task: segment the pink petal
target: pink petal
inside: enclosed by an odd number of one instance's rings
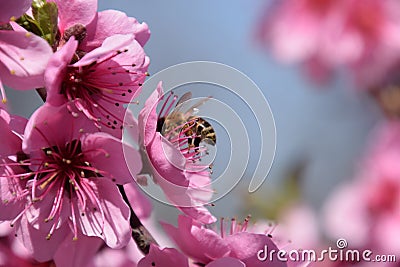
[[[19,223],[16,226],[16,230],[17,238],[22,241],[24,245],[33,255],[36,260],[41,261],[48,261],[52,259],[57,250],[59,246],[65,238],[70,231],[69,227],[65,223],[62,228],[57,230],[52,237],[48,240],[46,239],[47,233],[35,229],[28,223],[27,219],[23,216]]]
[[[128,47],[135,42],[133,35],[128,35],[116,34],[105,39],[100,47],[93,50],[88,53],[72,66],[77,67],[89,65],[94,62],[99,62],[104,61],[104,59],[109,57],[109,55],[118,51],[123,51],[127,47]],[[129,63],[132,64],[132,62]]]
[[[144,106],[139,115],[139,135],[144,137],[142,141],[144,146],[146,146],[151,142],[154,137],[156,132],[158,116],[157,117],[156,108],[158,103],[163,94],[162,83],[163,82],[159,82],[156,89],[146,101]]]
[[[207,263],[216,259],[228,256],[231,252],[231,250],[226,242],[217,234],[214,231],[200,228],[191,218],[180,215],[178,219],[178,228],[166,223],[161,223],[165,231],[175,242],[180,249],[188,256],[202,263]]]
[[[0,110],[0,130],[2,142],[0,144],[0,157],[6,157],[10,155],[16,155],[17,152],[21,150],[21,148],[22,140],[16,135],[12,132],[13,129],[11,128],[9,124],[11,121],[11,119],[7,112],[3,110]]]
[[[43,87],[44,83],[43,75],[47,64],[50,58],[53,53],[51,48],[45,40],[35,35],[28,33],[13,31],[0,31],[0,72],[1,80],[7,85],[15,89],[24,90],[31,89],[39,87]]]
[[[96,236],[102,238],[109,247],[114,248],[121,248],[127,244],[131,238],[131,228],[129,224],[129,220],[130,212],[128,207],[123,200],[115,184],[106,179],[97,178],[93,178],[91,184],[91,185],[100,201],[104,214],[105,219],[103,223],[101,210],[97,209],[90,212],[86,212],[83,217],[78,210],[76,216],[80,217],[78,221],[78,225],[84,235],[91,236]]]
[[[12,115],[11,118],[10,123],[10,127],[13,131],[22,136],[25,130],[25,128],[27,124],[28,120],[26,118],[15,115]]]
[[[139,219],[146,219],[150,217],[152,210],[152,204],[148,197],[144,195],[135,182],[130,182],[132,183],[125,184],[124,187],[126,194],[131,205],[135,213]]]
[[[82,136],[81,140],[83,153],[86,155],[87,159],[94,167],[107,172],[114,181],[119,184],[124,184],[133,182],[132,173],[139,173],[142,167],[141,157],[138,151],[127,145],[122,143],[121,141],[110,135],[105,133],[95,133],[93,134],[89,134]],[[134,163],[129,170],[126,164],[124,155],[128,155],[128,159]]]
[[[119,11],[113,10],[106,10],[104,11],[98,12],[95,18],[87,27],[87,36],[84,41],[82,45],[86,51],[90,51],[90,50],[100,46],[105,39],[115,34],[133,34],[135,38],[140,44],[142,46],[144,46],[150,36],[150,32],[146,23],[140,23],[134,18],[130,18],[124,13]]]
[[[119,250],[112,249],[106,248],[102,248],[96,255],[93,261],[93,265],[88,265],[91,267],[137,267],[136,262],[138,261],[133,261],[131,255],[130,251],[125,250],[127,249]],[[142,255],[140,251],[136,252],[139,253],[141,258],[143,257],[143,253]],[[133,244],[134,247],[137,244]]]
[[[28,10],[31,5],[32,0],[15,0],[11,1],[5,0],[0,0],[0,6],[3,6],[0,10],[0,24],[9,22],[11,17],[19,18],[22,14]]]
[[[25,213],[25,215],[29,223],[33,228],[45,233],[44,237],[48,234],[55,223],[57,231],[65,225],[65,222],[69,221],[70,213],[70,209],[68,204],[64,204],[70,202],[70,200],[67,195],[64,195],[62,202],[64,203],[60,212],[60,217],[58,222],[56,216],[55,219],[48,221],[48,218],[51,212],[57,192],[56,189],[53,189],[41,200],[34,203]],[[39,189],[37,194],[41,193]]]
[[[23,150],[28,154],[33,151],[41,150],[44,147],[50,147],[59,144],[65,144],[74,140],[79,140],[83,133],[90,132],[96,132],[97,128],[92,123],[88,123],[87,118],[82,115],[75,117],[69,113],[66,104],[56,107],[50,105],[46,103],[33,113],[26,127],[23,142]]]
[[[228,267],[226,266],[233,267],[246,267],[246,264],[239,260],[234,258],[226,257],[224,258],[218,259],[209,263],[204,267]]]
[[[25,187],[26,182],[21,180],[17,178],[5,178],[4,176],[9,176],[11,171],[13,175],[14,174],[22,173],[24,172],[20,167],[16,166],[9,166],[5,167],[0,167],[0,221],[7,220],[11,220],[15,218],[25,207],[25,199],[21,199],[16,197],[15,192],[21,192]],[[3,159],[2,163],[15,163],[10,160],[6,159]]]
[[[178,186],[187,188],[189,182],[184,173],[186,160],[179,150],[174,146],[166,139],[157,132],[153,140],[146,149],[153,168],[154,168],[160,178]]]
[[[59,18],[59,29],[61,30],[61,34],[63,34],[65,30],[74,25],[79,23],[85,26],[89,24],[94,18],[96,14],[97,10],[97,0],[73,0],[71,1],[55,0],[58,8]]]
[[[209,224],[213,223],[217,221],[216,217],[212,215],[208,209],[203,206],[199,205],[197,205],[193,207],[176,207],[186,214],[195,220],[204,224]]]
[[[67,70],[67,66],[69,65],[79,43],[72,37],[64,46],[51,57],[49,61],[44,75],[45,83],[47,91],[47,97],[46,101],[51,104],[57,106],[64,104],[67,100],[60,92],[62,82],[66,76]]]
[[[267,235],[261,234],[256,234],[245,232],[242,232],[227,236],[226,235],[225,239],[232,251],[230,256],[237,258],[244,262],[247,266],[261,267],[266,265],[266,262],[260,261],[257,256],[257,252],[261,250],[266,246],[268,247],[268,251],[274,250],[277,251],[279,250],[272,240]],[[285,262],[279,261],[278,258],[274,258],[272,264],[270,261],[266,261],[274,267],[284,267],[288,265]]]
[[[139,144],[139,127],[137,119],[134,116],[131,111],[132,110],[127,109],[124,119],[127,125],[125,128],[127,135],[123,137],[124,142],[125,140],[129,142],[129,144],[132,140],[134,144]],[[127,140],[125,138],[126,136]]]
[[[82,234],[78,234],[78,239],[74,241],[72,233],[70,233],[59,246],[57,251],[54,256],[54,261],[57,267],[83,266],[87,266],[87,265],[92,259],[100,248],[103,243],[102,239],[95,237],[88,237]]]
[[[137,266],[140,267],[151,267],[155,266],[170,267],[189,267],[188,260],[183,254],[179,253],[176,249],[172,248],[165,248],[161,250],[158,246],[151,244],[149,254],[140,260]]]

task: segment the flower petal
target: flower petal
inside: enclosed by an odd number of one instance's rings
[[[87,264],[91,261],[93,257],[100,248],[103,243],[102,239],[95,237],[88,237],[82,234],[78,234],[78,239],[73,241],[73,236],[71,232],[60,245],[57,251],[54,256],[54,261],[57,267],[83,266],[87,266]]]
[[[79,218],[78,225],[84,235],[91,236],[96,236],[102,238],[110,248],[120,248],[127,245],[131,237],[131,228],[129,224],[129,220],[130,212],[128,207],[123,200],[115,184],[106,179],[97,178],[93,178],[90,184],[99,200],[101,205],[101,209],[97,208],[95,211],[93,208],[91,212],[86,212],[84,216],[77,211],[76,216]],[[104,214],[104,222],[102,218],[102,210]]]
[[[64,224],[62,228],[58,229],[54,234],[49,240],[46,239],[47,233],[37,230],[31,226],[25,216],[23,216],[18,224],[16,224],[16,229],[17,239],[21,240],[26,248],[31,252],[36,260],[41,261],[48,261],[52,259],[59,246],[65,238],[70,231],[70,230],[67,224]]]
[[[146,219],[150,217],[152,209],[152,204],[148,197],[146,197],[138,187],[136,183],[134,182],[130,182],[132,183],[125,184],[124,187],[127,196],[137,217],[142,220],[142,219]]]
[[[257,256],[257,252],[263,249],[266,245],[269,251],[275,250],[276,251],[280,251],[269,236],[262,234],[256,234],[245,232],[241,232],[231,235],[224,238],[229,245],[232,251],[230,255],[232,257],[237,258],[244,262],[247,265],[257,267],[261,267],[266,265],[266,262],[260,261]],[[285,267],[287,266],[286,262],[280,261],[275,257],[272,262],[274,267]],[[269,263],[271,263],[269,260],[268,258]]]
[[[206,265],[205,267],[227,267],[225,266],[234,267],[246,267],[246,264],[239,260],[234,258],[229,257],[225,257],[225,258],[218,259]]]
[[[5,0],[0,0],[0,6],[3,6],[0,10],[0,24],[9,22],[11,18],[12,17],[19,18],[22,14],[28,10],[31,5],[32,0],[15,0],[11,1]]]
[[[84,50],[89,51],[94,48],[99,47],[106,38],[115,34],[133,34],[135,38],[140,44],[142,46],[144,46],[150,36],[150,32],[146,23],[140,23],[134,18],[129,17],[124,13],[119,11],[113,10],[106,10],[104,11],[98,12],[95,18],[87,27],[87,36],[81,46],[84,46]]]
[[[142,141],[144,146],[147,146],[153,139],[156,133],[158,116],[157,117],[156,108],[158,103],[163,95],[162,82],[159,82],[156,89],[146,101],[144,106],[142,110],[140,111],[139,116],[139,135],[144,137]]]
[[[24,172],[20,167],[16,166],[1,166],[0,169],[0,221],[7,220],[11,220],[15,218],[25,207],[25,199],[17,198],[18,195],[25,187],[26,182],[18,178],[10,178],[7,176],[14,174],[22,173]],[[8,159],[4,159],[1,164],[10,163],[15,163]]]
[[[60,93],[62,81],[65,77],[67,72],[67,68],[78,46],[78,43],[72,36],[66,44],[51,57],[49,61],[44,75],[45,83],[47,91],[47,97],[46,101],[51,104],[57,106],[64,104],[68,100]]]
[[[154,266],[171,267],[177,267],[175,266],[184,267],[189,267],[188,260],[183,254],[179,253],[176,249],[172,248],[167,248],[161,249],[157,246],[151,244],[149,254],[147,255],[138,262],[138,267],[150,267]]]
[[[88,160],[94,167],[107,172],[116,183],[121,184],[129,183],[133,181],[132,174],[139,173],[142,167],[141,157],[138,151],[127,145],[122,143],[121,141],[110,135],[105,133],[95,133],[93,134],[89,134],[82,136],[81,140],[82,146],[82,150]],[[127,164],[126,166],[124,155],[128,157],[127,160],[134,162],[129,170]]]
[[[223,239],[212,230],[200,228],[200,225],[188,217],[180,215],[178,219],[178,228],[166,223],[161,223],[164,229],[167,233],[175,242],[180,249],[188,256],[202,263],[207,263],[213,260],[227,256],[231,253],[231,249]]]
[[[97,10],[97,0],[71,0],[73,1],[54,0],[57,4],[59,16],[59,27],[61,31],[61,34],[63,34],[65,30],[74,25],[80,23],[78,24],[88,25],[94,18],[96,14]]]
[[[44,86],[44,80],[43,75],[47,64],[50,58],[53,53],[51,48],[45,40],[33,34],[16,31],[0,31],[0,75],[3,83],[15,89],[26,90]]]
[[[16,135],[12,132],[12,129],[9,124],[11,122],[11,118],[8,113],[4,110],[0,110],[0,130],[2,141],[0,145],[0,158],[6,157],[10,155],[16,155],[17,152],[21,150],[21,148],[22,140]]]
[[[86,117],[82,115],[72,116],[67,108],[67,103],[61,106],[55,107],[47,103],[46,103],[34,112],[27,124],[24,135],[25,137],[23,141],[23,149],[26,154],[28,154],[33,151],[38,151],[45,147],[51,147],[55,145],[63,145],[76,139],[77,140],[86,132],[96,132],[97,128],[91,123],[89,123]]]

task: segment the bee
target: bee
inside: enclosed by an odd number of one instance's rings
[[[201,142],[204,142],[211,145],[216,145],[216,135],[214,129],[210,123],[201,117],[195,115],[198,111],[198,107],[204,104],[208,99],[202,100],[185,110],[183,103],[188,100],[193,96],[190,92],[186,92],[177,102],[174,111],[166,116],[160,117],[157,122],[157,131],[161,132],[161,134],[171,140],[178,136],[186,136],[189,148],[190,149],[198,149]]]

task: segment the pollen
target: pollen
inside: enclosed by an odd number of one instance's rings
[[[17,74],[16,73],[16,71],[14,70],[10,70],[10,74],[13,75]]]
[[[7,103],[7,99],[5,98],[3,98],[2,101],[3,104],[6,104]]]
[[[33,35],[29,32],[27,32],[26,34],[25,32],[25,37],[29,37],[28,38],[32,36]]]

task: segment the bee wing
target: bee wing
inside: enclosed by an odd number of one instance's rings
[[[184,107],[183,103],[188,100],[191,99],[192,95],[192,93],[191,92],[187,92],[182,96],[180,97],[176,104],[174,109],[173,110],[167,117],[171,119],[172,118],[176,117],[178,113],[183,113],[181,109]]]
[[[192,98],[192,93],[190,92],[186,92],[178,101],[176,105],[176,107],[177,107],[186,101]]]
[[[189,116],[194,115],[198,112],[198,108],[201,106],[211,98],[211,96],[208,96],[208,97],[201,100],[196,103],[189,108],[184,112],[185,116]]]
[[[212,97],[210,96],[208,97],[199,101],[188,108],[187,109],[185,104],[184,106],[184,103],[192,98],[192,94],[191,92],[187,92],[179,99],[174,110],[167,117],[171,119],[174,118],[179,114],[183,114],[186,119],[198,112],[198,108],[202,105],[209,99]]]

